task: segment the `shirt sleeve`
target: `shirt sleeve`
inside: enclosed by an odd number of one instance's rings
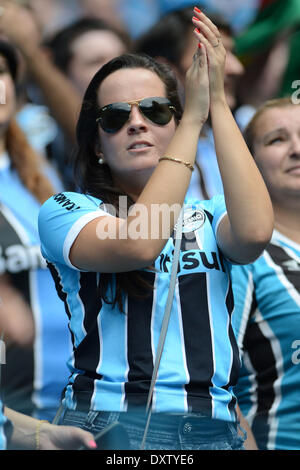
[[[212,198],[210,202],[211,202],[213,215],[212,226],[217,240],[217,234],[219,225],[224,216],[227,214],[227,211],[225,203],[225,199],[223,195],[217,195]]]
[[[102,216],[109,216],[110,214],[100,207],[101,201],[95,198],[81,194],[69,192],[54,195],[44,203],[40,210],[38,221],[38,225],[42,254],[49,262],[59,262],[77,270],[72,264],[69,258],[70,249],[81,230],[91,221]]]
[[[200,202],[200,201],[193,200],[189,202],[194,206],[197,207],[197,205],[201,205],[203,208],[207,217],[208,217],[212,227],[216,239],[217,241],[217,233],[219,225],[222,219],[227,213],[224,196],[220,194],[215,196],[211,199]]]

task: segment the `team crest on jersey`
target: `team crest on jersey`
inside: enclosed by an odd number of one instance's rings
[[[182,233],[183,231],[183,233],[195,231],[202,227],[205,221],[206,217],[206,216],[203,210],[189,208],[184,211]]]

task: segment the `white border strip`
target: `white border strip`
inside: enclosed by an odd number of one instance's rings
[[[63,255],[66,265],[78,271],[82,271],[72,264],[69,258],[70,251],[73,244],[80,232],[88,223],[95,219],[99,217],[108,216],[112,215],[100,209],[99,210],[87,213],[81,217],[73,224],[68,233],[65,239],[63,247]]]

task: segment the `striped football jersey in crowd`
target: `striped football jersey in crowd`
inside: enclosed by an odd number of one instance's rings
[[[1,391],[4,404],[17,411],[43,419],[53,420],[60,402],[60,396],[69,375],[66,363],[71,351],[68,329],[64,309],[57,296],[53,282],[45,261],[41,254],[37,223],[40,204],[23,185],[16,171],[11,167],[9,157],[3,153],[0,158],[0,276],[5,275],[9,278],[12,285],[23,297],[28,303],[31,309],[34,321],[35,331],[35,337],[33,346],[22,347],[11,341],[7,341],[4,333],[4,340],[6,344],[6,364],[3,365]]]
[[[68,316],[74,351],[69,363],[72,374],[65,392],[64,403],[67,408],[81,410],[126,411],[145,406],[168,292],[174,247],[174,239],[170,238],[152,268],[141,270],[141,274],[154,287],[145,299],[124,297],[125,314],[100,299],[98,287],[102,277],[101,273],[80,271],[72,265],[69,256],[70,249],[80,230],[90,221],[108,214],[100,200],[94,197],[75,193],[61,193],[48,200],[42,207],[39,218],[39,228],[43,254],[47,261],[56,285],[57,291],[64,304]],[[169,326],[154,393],[153,412],[203,412],[211,417],[228,421],[235,421],[235,399],[232,390],[236,382],[240,364],[238,351],[230,320],[233,309],[229,262],[225,260],[216,242],[218,224],[226,212],[223,195],[210,200],[187,205],[185,210],[180,262]]]
[[[300,285],[300,246],[275,230],[271,242],[261,257],[252,264],[245,266],[233,266],[232,271],[233,289],[235,301],[235,308],[233,316],[233,323],[242,355],[242,368],[238,384],[235,390],[241,410],[251,425],[259,449],[300,449]]]

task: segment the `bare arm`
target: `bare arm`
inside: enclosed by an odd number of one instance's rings
[[[258,448],[254,437],[250,427],[247,421],[243,416],[240,410],[239,406],[237,406],[236,411],[237,409],[237,414],[241,427],[245,430],[247,434],[247,438],[244,444],[246,450],[258,450]],[[241,431],[238,432],[241,433]]]
[[[234,119],[226,101],[223,83],[224,71],[219,64],[224,63],[225,53],[218,30],[204,14],[197,13],[199,21],[193,21],[201,31],[200,33],[195,32],[196,37],[206,46],[209,64],[210,92],[210,111],[217,157],[224,188],[224,192],[228,214],[220,223],[218,235],[220,245],[227,257],[239,263],[248,263],[256,259],[261,253],[271,237],[273,228],[273,212],[270,198],[262,177],[258,170]]]
[[[45,101],[56,120],[70,140],[75,141],[75,133],[76,125],[81,105],[81,97],[69,79],[60,72],[58,68],[54,65],[40,47],[31,47],[27,44],[22,51],[29,71],[34,80],[41,90],[43,94]]]
[[[33,316],[29,306],[21,294],[12,284],[8,275],[0,275],[0,332],[4,334],[4,338],[5,342],[12,341],[23,347],[27,346],[33,343],[35,330]]]
[[[263,180],[233,118],[229,107],[224,103],[220,103],[212,110],[212,117],[218,160],[224,188],[224,192],[228,216],[221,221],[218,234],[220,245],[226,255],[235,262],[245,264],[254,261],[261,253],[272,236],[273,224],[273,213],[271,201]],[[230,144],[227,136],[230,135]]]
[[[75,139],[75,129],[81,103],[81,97],[71,82],[51,61],[45,53],[40,45],[40,38],[38,29],[33,16],[29,10],[6,0],[2,0],[1,4],[4,8],[3,14],[0,17],[0,32],[6,35],[11,42],[17,47],[22,54],[25,60],[26,66],[30,74],[43,93],[44,98],[53,115],[68,137],[73,140]]]
[[[91,433],[75,427],[67,426],[53,425],[49,423],[41,422],[34,418],[22,414],[6,407],[5,406],[4,412],[5,416],[13,423],[13,432],[11,440],[11,447],[26,449],[36,449],[38,444],[39,450],[53,450],[76,449],[84,445],[91,449],[95,449],[94,437]]]

